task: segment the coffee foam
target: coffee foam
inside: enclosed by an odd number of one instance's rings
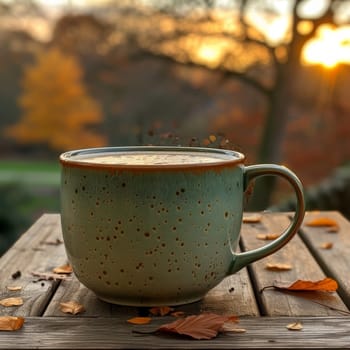
[[[135,165],[139,166],[146,165],[175,165],[198,164],[217,163],[238,159],[233,155],[222,153],[198,152],[190,152],[162,151],[158,152],[150,151],[139,151],[135,152],[125,152],[105,153],[98,155],[84,155],[73,157],[80,162],[83,162],[97,164],[120,165]]]

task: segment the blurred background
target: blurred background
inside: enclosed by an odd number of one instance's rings
[[[0,254],[44,212],[59,212],[59,154],[68,150],[89,147],[151,144],[214,147],[238,150],[246,155],[246,164],[273,163],[285,165],[297,173],[306,188],[307,210],[340,210],[345,216],[350,217],[350,46],[350,1],[344,0],[157,0],[0,0]],[[295,200],[288,184],[268,176],[256,182],[254,192],[246,203],[246,210],[293,210]]]

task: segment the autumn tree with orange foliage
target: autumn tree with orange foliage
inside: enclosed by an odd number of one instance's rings
[[[38,55],[36,62],[25,71],[23,82],[23,92],[19,100],[23,113],[19,122],[6,130],[4,134],[22,144],[45,144],[51,149],[59,151],[77,148],[102,146],[106,144],[106,138],[90,128],[102,123],[102,114],[98,103],[89,96],[83,84],[83,73],[79,63],[73,56],[68,56],[54,48]]]

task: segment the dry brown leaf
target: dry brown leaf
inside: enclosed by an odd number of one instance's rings
[[[53,269],[53,273],[58,274],[71,274],[73,271],[72,266],[70,264],[66,264],[61,266],[60,266]]]
[[[286,326],[287,329],[290,330],[295,331],[299,331],[303,329],[303,326],[301,322],[293,322],[295,323],[291,323]]]
[[[339,224],[333,219],[325,217],[320,217],[312,219],[304,224],[307,226],[314,227],[326,227],[329,229],[326,231],[330,232],[334,232],[334,233],[339,231]]]
[[[262,215],[260,214],[247,214],[243,216],[243,223],[257,223],[261,222],[262,218]]]
[[[315,291],[332,292],[336,291],[338,287],[338,283],[332,279],[328,277],[318,281],[298,280],[292,283],[288,282],[274,281],[276,282],[272,285],[277,289],[293,291]]]
[[[217,336],[218,333],[222,327],[230,318],[229,316],[221,316],[216,314],[210,313],[205,313],[198,315],[193,315],[178,319],[171,323],[163,325],[157,329],[162,332],[184,335],[191,337],[198,340],[203,339],[211,339]]]
[[[331,249],[333,247],[333,243],[331,242],[325,242],[321,244],[320,247],[320,248],[325,249]]]
[[[287,271],[292,269],[293,268],[292,265],[284,263],[267,263],[265,267],[267,269],[271,271]]]
[[[21,328],[22,328],[23,325],[25,320],[23,317],[5,316],[0,316],[0,331],[15,331]]]
[[[67,301],[69,302],[64,302],[60,303],[60,311],[64,313],[67,313],[75,315],[81,313],[85,311],[85,309],[83,305],[78,303],[74,301]]]
[[[22,290],[22,286],[8,286],[6,287],[8,291],[18,291]]]
[[[273,234],[269,233],[271,234],[257,234],[256,237],[257,239],[264,240],[274,240],[279,237],[280,237],[280,234],[272,233]]]
[[[150,323],[152,319],[151,317],[133,317],[135,318],[128,319],[127,322],[133,324],[138,325],[142,325]]]
[[[23,299],[19,297],[9,297],[11,298],[7,298],[0,300],[0,305],[7,307],[15,306],[19,306],[23,305]]]
[[[150,309],[149,310],[152,315],[157,316],[163,316],[167,315],[174,310],[174,309],[168,306],[162,306],[160,307],[154,307]]]
[[[225,322],[220,330],[222,332],[240,333],[245,333],[246,331],[246,329],[242,328],[238,328],[237,325],[231,322]]]

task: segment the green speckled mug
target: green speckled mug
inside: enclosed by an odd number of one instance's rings
[[[176,305],[197,301],[226,277],[236,272],[248,264],[273,253],[286,244],[298,230],[304,217],[304,200],[302,186],[296,175],[285,167],[267,164],[244,166],[244,154],[232,151],[207,148],[145,146],[141,147],[114,147],[76,150],[60,155],[61,170],[61,218],[64,242],[69,260],[78,279],[101,299],[115,304],[139,306]],[[277,175],[287,179],[295,191],[297,199],[297,209],[291,224],[279,238],[258,249],[240,253],[236,253],[240,232],[243,210],[243,196],[249,182],[259,176]]]

